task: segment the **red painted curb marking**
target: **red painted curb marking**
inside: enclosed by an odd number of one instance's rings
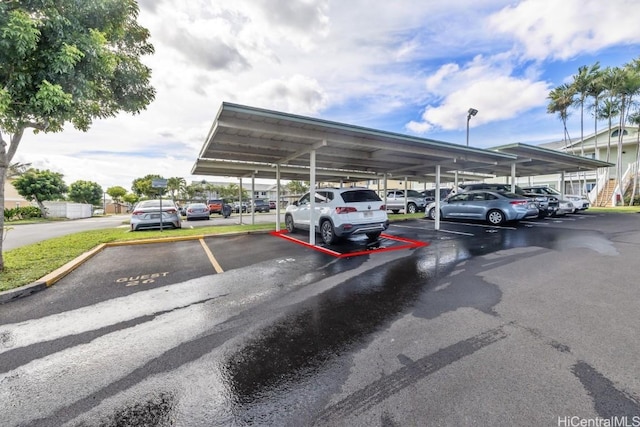
[[[381,237],[391,240],[393,240],[407,244],[403,245],[386,248],[371,250],[367,250],[348,253],[342,253],[319,246],[315,246],[303,241],[290,236],[286,230],[282,230],[280,231],[274,231],[270,233],[271,235],[285,239],[329,255],[339,258],[344,258],[383,252],[406,249],[411,249],[428,246],[430,243],[385,234],[381,234]]]

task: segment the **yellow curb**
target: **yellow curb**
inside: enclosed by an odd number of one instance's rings
[[[102,251],[106,244],[101,244],[93,249],[83,254],[71,261],[43,277],[37,282],[44,282],[48,288],[49,287],[74,270],[83,263],[101,251]]]

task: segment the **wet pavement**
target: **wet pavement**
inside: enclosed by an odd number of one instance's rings
[[[624,417],[640,426],[640,343],[637,338],[639,287],[635,263],[640,253],[640,216],[583,214],[493,227],[481,223],[443,222],[437,233],[429,220],[394,223],[376,246],[360,238],[319,249],[309,247],[303,232],[288,236],[267,234],[215,237],[192,241],[108,248],[44,292],[0,306],[0,399],[4,426],[250,425],[345,425],[388,426],[421,425],[559,425],[564,420]]]

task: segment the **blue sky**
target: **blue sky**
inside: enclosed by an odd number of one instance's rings
[[[461,144],[465,144],[467,110],[472,107],[480,111],[470,122],[470,145],[484,148],[516,142],[538,144],[562,139],[560,119],[545,112],[549,90],[570,80],[580,66],[601,62],[601,66],[620,66],[640,56],[640,3],[636,0],[535,0],[513,1],[491,0],[260,0],[208,1],[140,0],[140,23],[149,29],[157,53],[143,59],[153,70],[152,84],[157,88],[157,98],[141,116],[124,116],[98,122],[85,134],[70,128],[59,134],[25,136],[14,160],[63,173],[68,184],[79,179],[95,181],[106,188],[117,184],[129,189],[133,179],[150,173],[196,179],[189,174],[221,102],[226,101]],[[573,114],[568,125],[572,136],[579,134],[579,115]],[[587,133],[593,128],[590,119]]]

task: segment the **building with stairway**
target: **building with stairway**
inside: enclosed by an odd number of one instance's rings
[[[619,126],[615,126],[587,135],[582,143],[580,138],[544,144],[540,144],[540,147],[564,152],[570,154],[610,162],[617,166],[596,170],[564,175],[564,188],[562,188],[562,178],[559,174],[519,178],[515,181],[519,185],[532,185],[545,184],[560,190],[564,190],[564,194],[580,194],[587,195],[594,206],[614,206],[621,203],[623,199],[631,196],[635,182],[637,187],[640,183],[638,176],[639,142],[640,134],[637,127],[625,127],[621,130]],[[637,188],[635,193],[636,197],[639,192]]]

